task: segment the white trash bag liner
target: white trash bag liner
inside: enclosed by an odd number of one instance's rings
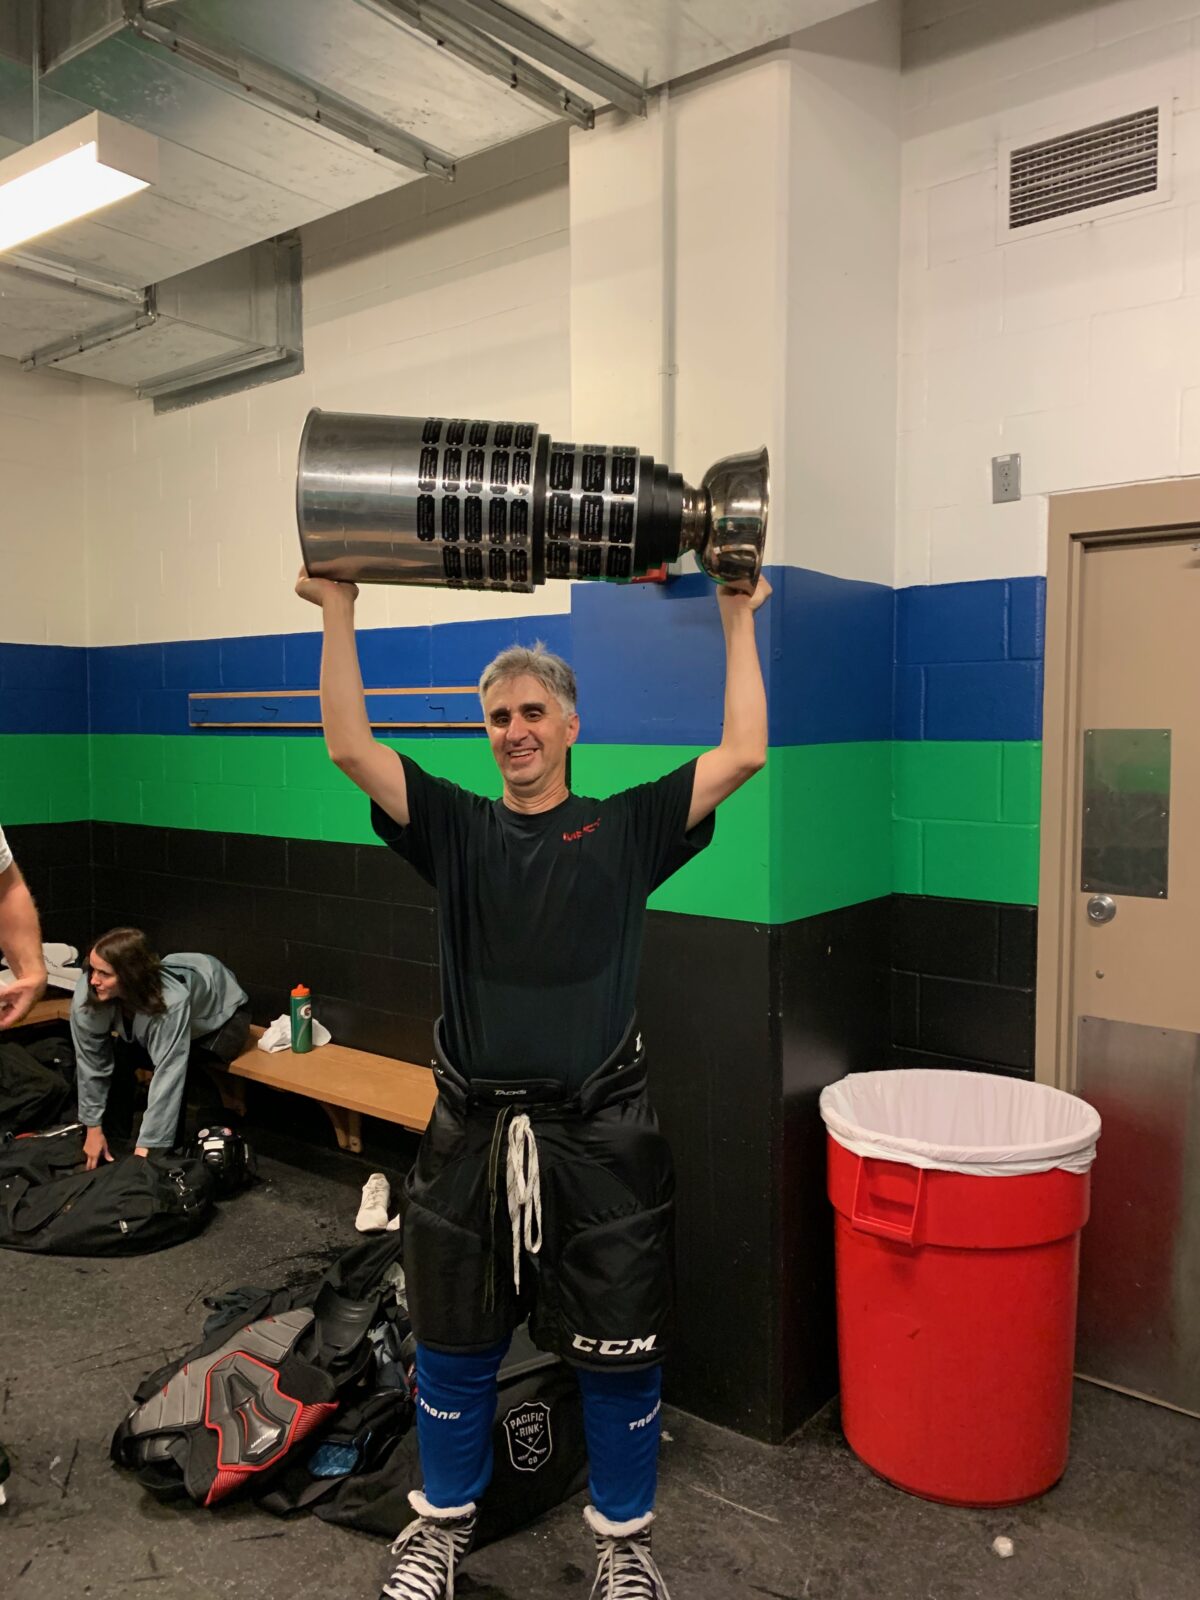
[[[1046,1085],[967,1070],[899,1069],[851,1074],[821,1091],[820,1108],[826,1127],[839,1144],[858,1156],[900,1162],[910,1166],[982,1176],[1026,1175],[1060,1168],[1075,1174],[1087,1173],[1094,1159],[1101,1126],[1097,1110],[1079,1098]]]

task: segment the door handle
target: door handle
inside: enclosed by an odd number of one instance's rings
[[[1095,924],[1104,924],[1110,922],[1115,917],[1117,910],[1116,902],[1113,897],[1107,894],[1097,894],[1090,897],[1087,903],[1087,914],[1090,921]]]

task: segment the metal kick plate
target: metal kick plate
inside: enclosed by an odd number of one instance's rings
[[[1082,1376],[1200,1415],[1200,1034],[1082,1016],[1077,1029],[1077,1093],[1099,1111],[1103,1125],[1091,1182],[1091,1214],[1082,1236],[1077,1369]]]
[[[1085,731],[1081,869],[1081,888],[1087,892],[1151,898],[1167,897],[1171,751],[1171,732],[1164,729],[1094,729]]]

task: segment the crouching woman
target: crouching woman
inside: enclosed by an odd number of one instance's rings
[[[137,1137],[136,1156],[174,1148],[183,1142],[189,1068],[197,1089],[211,1100],[216,1093],[202,1068],[234,1060],[247,1043],[251,1004],[233,973],[211,954],[185,952],[159,957],[150,948],[142,930],[116,927],[96,940],[72,998],[70,1024],[76,1054],[79,1117],[87,1129],[83,1147],[88,1171],[112,1157],[106,1137],[131,1132],[133,1072],[138,1064],[151,1070],[148,1100]],[[114,1094],[114,1046],[117,1056],[119,1091]],[[123,1110],[128,1125],[117,1129]]]

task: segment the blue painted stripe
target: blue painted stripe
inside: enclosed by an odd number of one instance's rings
[[[580,742],[709,745],[719,739],[723,689],[723,656],[721,630],[711,582],[698,575],[686,575],[664,585],[578,584],[572,591],[572,663],[579,683]],[[765,670],[769,670],[768,627],[759,630],[759,653]]]
[[[88,731],[88,649],[81,647],[0,643],[0,733],[79,733]]]
[[[925,709],[921,737],[927,740],[991,740],[1024,741],[1041,739],[1043,671],[1041,662],[986,662],[974,664],[936,664],[925,668]]]
[[[222,691],[283,691],[318,687],[321,641],[319,631],[142,645],[98,647],[90,651],[92,731],[101,732],[183,733],[189,730],[188,695]],[[471,684],[498,651],[513,643],[530,644],[540,638],[559,654],[570,655],[571,618],[567,613],[406,628],[366,629],[358,634],[359,659],[366,687],[391,688]]]
[[[895,591],[896,663],[902,665],[973,662],[1041,658],[1044,646],[1045,579],[1025,578],[910,587]]]
[[[698,574],[680,577],[664,586],[577,585],[573,593],[574,663],[580,686],[581,742],[712,745],[720,740],[723,715],[724,651],[718,604],[712,583]],[[892,591],[885,586],[836,578],[803,568],[772,566],[765,570],[775,592],[757,622],[759,653],[769,688],[769,741],[774,746],[888,739],[891,729]]]
[[[904,588],[895,594],[895,671],[893,685],[893,737],[900,739],[961,740],[1029,740],[1041,738],[1045,620],[1045,580],[1039,577]]]
[[[778,745],[842,743],[886,740],[891,734],[893,591],[885,585],[842,579],[806,569],[782,568],[780,574],[784,601],[778,634],[779,655],[773,659],[771,681],[771,743]]]
[[[800,568],[778,566],[767,569],[776,594],[759,619],[758,642],[770,695],[770,741],[774,746],[902,739],[1035,739],[1040,737],[1045,610],[1045,580],[1031,578],[901,589],[842,579]],[[711,583],[696,573],[662,585],[575,584],[570,613],[363,631],[358,640],[367,689],[469,684],[506,645],[542,640],[573,663],[579,680],[583,742],[709,745],[720,739],[723,703],[723,650],[717,601]],[[264,702],[318,684],[321,635],[305,633],[92,648],[0,645],[0,731],[185,733],[189,729],[188,694],[262,690]]]
[[[571,660],[576,635],[573,612],[514,617],[509,619],[437,625],[431,629],[431,656],[430,675],[425,681],[437,686],[477,682],[486,666],[504,649],[513,644],[530,647],[540,640],[553,652]],[[393,686],[397,680],[380,680],[382,686]],[[578,586],[572,596],[581,592]]]

